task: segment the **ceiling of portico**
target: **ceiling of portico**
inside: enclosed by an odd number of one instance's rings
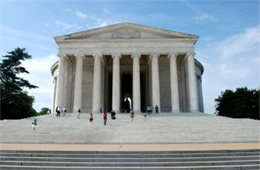
[[[65,35],[61,36],[55,37],[55,39],[57,43],[65,41],[70,41],[95,40],[99,40],[120,39],[186,39],[197,40],[199,36],[183,33],[166,30],[150,27],[136,24],[128,23],[119,23],[121,24],[117,24],[89,30],[70,34]]]

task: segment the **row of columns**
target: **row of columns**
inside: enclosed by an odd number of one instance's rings
[[[101,107],[101,67],[103,56],[100,52],[93,53],[94,61],[93,90],[92,112],[98,112]],[[186,57],[188,69],[187,73],[188,81],[189,94],[190,112],[198,112],[198,101],[196,84],[195,69],[194,57],[195,53],[188,52],[190,53],[186,53]],[[178,75],[177,72],[177,59],[178,53],[169,53],[168,57],[170,62],[170,76],[171,98],[172,112],[180,112],[179,103]],[[117,112],[121,111],[120,110],[120,63],[121,53],[112,53],[113,63],[112,90],[112,109]],[[83,65],[84,53],[80,52],[75,54],[76,60],[75,80],[74,97],[74,101],[73,110],[75,111],[82,106],[82,87]],[[140,60],[141,54],[137,52],[132,54],[131,57],[133,60],[133,110],[139,113],[141,105],[140,98],[141,100],[140,89]],[[158,53],[152,53],[150,56],[151,61],[152,95],[152,104],[153,108],[157,105],[160,112],[160,105],[159,66],[158,61],[160,54]],[[65,96],[63,92],[64,84],[64,80],[60,75],[65,75],[65,59],[66,55],[62,53],[63,54],[59,54],[60,59],[59,62],[58,90],[57,99],[57,106],[64,106],[63,100]]]

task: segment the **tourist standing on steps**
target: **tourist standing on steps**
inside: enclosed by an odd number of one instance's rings
[[[32,123],[32,127],[34,132],[35,132],[37,124],[37,120],[35,118]]]
[[[58,105],[56,108],[56,112],[57,114],[56,115],[57,117],[60,116],[60,107]]]
[[[60,117],[62,110],[61,106],[59,106],[58,109],[59,113],[58,111],[58,117]]]
[[[111,112],[111,119],[114,120],[116,119],[116,113],[113,109]]]
[[[81,109],[79,107],[78,112],[77,118],[80,119]]]
[[[91,112],[89,118],[90,122],[94,121],[93,120],[93,114]]]
[[[131,108],[130,112],[131,116],[130,114],[131,118],[131,124],[133,122],[134,116],[134,112]]]
[[[107,115],[105,111],[103,115],[104,124],[106,127],[107,121]]]
[[[58,116],[58,105],[55,110],[56,112],[56,116]]]
[[[156,113],[159,113],[159,110],[158,112],[159,108],[156,104],[155,109]]]

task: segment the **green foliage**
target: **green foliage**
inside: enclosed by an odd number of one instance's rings
[[[45,107],[43,108],[41,108],[41,111],[36,115],[44,115],[49,113],[50,109]]]
[[[249,90],[249,89],[245,87],[243,88],[237,88],[235,92],[231,90],[227,90],[224,92],[222,92],[220,96],[216,99],[214,100],[217,102],[216,107],[216,114],[222,116],[230,117],[235,118],[250,118],[259,120],[259,92],[260,90],[254,89]]]
[[[25,68],[21,66],[21,61],[28,59],[31,59],[31,56],[26,52],[24,48],[17,48],[13,51],[7,53],[9,54],[2,56],[3,60],[0,64],[0,77],[1,99],[1,112],[0,119],[16,119],[28,117],[36,115],[38,113],[31,107],[34,101],[34,97],[28,95],[26,91],[23,91],[23,88],[37,88],[37,86],[32,85],[26,80],[17,76],[18,74],[25,73],[30,74]]]

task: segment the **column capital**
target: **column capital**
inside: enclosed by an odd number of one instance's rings
[[[154,52],[150,54],[150,57],[154,57],[159,58],[160,54],[161,53],[155,52]]]
[[[169,51],[168,58],[172,58],[171,57],[177,58],[178,54],[178,52],[170,52]]]
[[[142,55],[138,52],[134,52],[133,54],[132,52],[131,58],[135,58],[138,57],[138,60],[141,56]]]
[[[97,52],[93,52],[92,54],[94,58],[97,57],[102,57],[104,55],[99,51],[95,51]]]
[[[76,58],[78,58],[82,57],[84,59],[85,56],[83,52],[79,51],[80,52],[75,53]]]
[[[197,54],[193,51],[188,51],[190,52],[186,52],[186,56],[188,56],[192,55],[193,57]]]
[[[96,51],[98,52],[95,52],[92,54],[95,61],[97,59],[101,59],[102,62],[103,60],[103,55],[100,51]]]
[[[57,56],[61,58],[65,58],[67,56],[65,52],[61,51],[59,51],[57,55]]]
[[[121,53],[119,52],[114,52],[111,54],[113,59],[117,57],[120,58],[121,58]]]

